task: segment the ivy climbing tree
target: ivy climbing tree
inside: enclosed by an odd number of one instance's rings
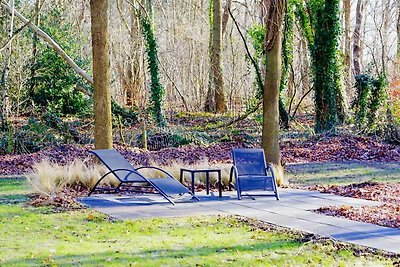
[[[344,116],[345,110],[342,81],[342,75],[339,61],[338,50],[338,38],[340,33],[339,12],[339,0],[311,0],[307,2],[298,1],[296,5],[296,11],[300,24],[302,32],[307,39],[312,61],[312,69],[313,73],[316,120],[315,131],[320,132],[333,129],[338,123],[344,120]]]
[[[370,132],[374,132],[377,128],[378,122],[378,110],[382,107],[386,97],[386,89],[388,85],[386,75],[384,74],[380,74],[375,78],[368,74],[363,74],[355,76],[356,80],[355,87],[357,95],[352,105],[354,111],[355,117],[355,123],[358,128],[362,130]]]
[[[140,19],[142,30],[145,39],[146,45],[147,63],[151,79],[151,113],[156,122],[158,126],[165,126],[166,123],[164,117],[162,109],[163,98],[165,93],[164,87],[162,85],[160,81],[159,68],[157,48],[157,45],[150,17],[146,15],[141,15]]]

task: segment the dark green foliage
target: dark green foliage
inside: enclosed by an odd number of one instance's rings
[[[373,81],[373,85],[370,97],[369,105],[369,109],[370,111],[368,114],[368,123],[373,126],[376,122],[379,108],[381,108],[384,104],[386,97],[387,97],[386,92],[386,88],[387,90],[388,83],[387,79],[385,75],[380,75]]]
[[[117,103],[113,100],[112,99],[111,106],[112,113],[114,117],[115,118],[119,118],[121,119],[123,124],[126,125],[131,125],[138,122],[138,120],[137,111],[123,107]]]
[[[372,132],[376,130],[377,119],[378,117],[377,115],[379,108],[383,106],[386,97],[387,79],[385,75],[380,75],[376,78],[373,77],[367,74],[364,74],[355,76],[356,84],[355,82],[355,87],[357,95],[352,105],[355,113],[355,121],[357,126],[361,129],[368,129],[368,131]]]
[[[262,57],[263,59],[264,57],[263,46],[265,35],[265,28],[261,25],[253,25],[248,31],[248,33],[252,39],[252,42],[255,53],[254,58],[255,63],[254,66],[256,73],[256,96],[254,96],[258,99],[262,99],[264,88],[264,82],[263,82],[261,74],[259,65],[256,63],[261,64],[259,63]],[[265,65],[265,61],[264,59],[261,63]]]
[[[282,45],[282,72],[280,84],[279,110],[281,125],[285,128],[289,128],[289,115],[285,108],[285,106],[282,95],[287,87],[292,64],[293,62],[293,48],[294,26],[294,21],[295,17],[294,10],[294,0],[287,0],[286,3],[286,7],[283,36]]]
[[[156,122],[158,126],[165,126],[166,124],[162,110],[162,105],[164,94],[164,88],[161,83],[160,80],[157,49],[157,45],[156,40],[154,35],[154,31],[150,19],[146,16],[142,16],[140,19],[143,34],[144,34],[146,45],[147,63],[150,74],[151,80],[151,113]]]
[[[38,47],[38,54],[34,67],[36,71],[34,76],[31,81],[35,86],[31,96],[36,105],[41,109],[64,115],[69,114],[77,114],[87,112],[90,108],[90,104],[89,99],[80,92],[74,89],[77,84],[83,83],[82,79],[75,73],[53,49],[42,43]],[[87,67],[90,62],[82,60],[78,57],[80,48],[78,37],[73,35],[72,25],[63,22],[60,12],[54,9],[46,16],[42,17],[42,27],[80,66]]]
[[[364,75],[359,75],[355,76],[355,87],[357,94],[357,96],[354,101],[352,105],[355,111],[355,121],[358,126],[364,125],[366,120],[367,108],[369,96],[370,95],[372,82],[371,81],[371,77],[368,75],[362,74]]]
[[[344,114],[343,95],[341,84],[341,73],[338,54],[338,37],[340,33],[339,12],[339,0],[310,0],[305,8],[300,1],[296,3],[296,14],[300,23],[301,29],[308,42],[311,55],[314,85],[314,89],[316,116],[316,131],[320,132],[332,129],[342,120],[344,120]]]

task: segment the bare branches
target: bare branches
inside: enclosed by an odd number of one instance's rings
[[[29,26],[29,25],[33,20],[37,16],[38,16],[42,8],[45,1],[45,0],[41,3],[41,4],[39,8],[33,15],[29,20],[27,23],[26,23],[21,27],[15,31],[12,35],[0,48],[0,52],[6,48],[15,38],[15,37],[27,27]],[[14,14],[13,10],[12,12],[11,10],[10,13]],[[14,10],[14,8],[11,9]]]

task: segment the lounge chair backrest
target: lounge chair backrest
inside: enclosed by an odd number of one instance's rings
[[[124,169],[119,171],[115,171],[114,174],[119,179],[124,181],[127,177],[131,181],[143,181],[142,177],[133,173],[130,173],[130,171],[137,171],[119,152],[114,149],[103,149],[101,150],[94,150],[90,152],[96,155],[101,162],[111,171],[120,169]],[[126,176],[129,174],[129,177]]]
[[[265,160],[264,151],[263,149],[256,149],[236,148],[232,149],[233,158],[233,162],[234,166],[236,166],[239,176],[244,175],[265,175],[266,164]]]

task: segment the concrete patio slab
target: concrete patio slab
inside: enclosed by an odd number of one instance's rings
[[[353,221],[342,218],[328,216],[311,211],[324,206],[340,206],[344,205],[357,206],[376,206],[382,204],[379,202],[350,198],[316,192],[293,189],[280,189],[281,201],[276,201],[274,197],[245,197],[241,200],[236,200],[236,192],[224,192],[223,197],[219,198],[213,194],[209,197],[202,192],[196,194],[200,199],[200,201],[193,200],[189,203],[183,202],[172,205],[159,195],[136,195],[132,196],[96,195],[89,197],[81,198],[80,202],[89,207],[118,219],[130,219],[164,217],[202,216],[207,215],[238,215],[256,219],[281,226],[343,241],[396,253],[400,253],[400,229],[394,229],[366,223]]]

